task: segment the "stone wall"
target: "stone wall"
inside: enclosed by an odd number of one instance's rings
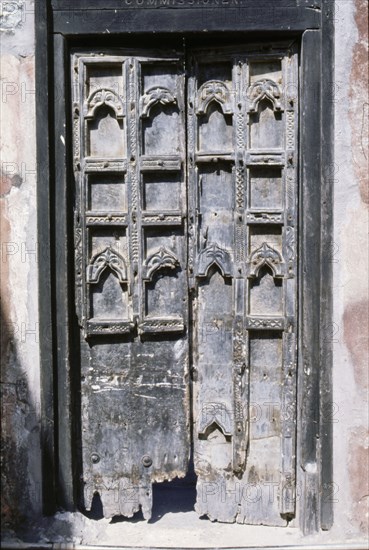
[[[1,318],[2,369],[1,375],[3,432],[2,455],[2,516],[8,525],[19,526],[26,518],[31,519],[41,515],[40,416],[40,382],[38,316],[38,269],[42,267],[42,258],[36,255],[37,238],[36,193],[36,179],[35,106],[37,98],[35,90],[34,28],[33,1],[1,2],[1,132],[2,138],[1,161]],[[349,538],[363,540],[368,525],[368,363],[368,285],[367,281],[368,251],[368,127],[367,0],[336,0],[336,38],[334,97],[336,121],[335,134],[335,163],[330,169],[334,184],[334,229],[332,253],[334,276],[334,314],[331,335],[334,351],[333,377],[334,393],[333,425],[334,433],[334,484],[331,497],[335,500],[335,523],[331,535],[343,542]]]

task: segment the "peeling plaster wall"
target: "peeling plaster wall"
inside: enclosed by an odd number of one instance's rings
[[[0,195],[1,211],[1,392],[2,432],[1,476],[2,496],[1,514],[5,523],[21,523],[25,517],[40,515],[41,509],[40,433],[40,382],[39,361],[37,257],[36,202],[35,92],[34,31],[33,2],[1,2],[0,24],[1,28],[1,151],[0,155],[1,183]]]
[[[334,407],[334,479],[336,484],[335,524],[340,526],[345,534],[357,535],[361,532],[364,537],[368,532],[369,467],[368,414],[368,253],[368,90],[368,6],[366,0],[336,0],[335,75],[335,164],[332,170],[334,177],[334,225],[333,246],[334,296],[333,373]]]
[[[1,26],[1,133],[2,137],[1,160],[1,316],[2,369],[1,375],[3,434],[2,455],[2,516],[9,525],[20,525],[25,518],[41,516],[41,487],[39,414],[40,392],[37,273],[43,258],[36,258],[36,189],[34,32],[33,1],[2,3]],[[365,540],[368,522],[368,343],[368,196],[367,122],[368,110],[367,82],[368,78],[367,51],[367,0],[336,0],[335,73],[335,163],[331,171],[334,182],[334,228],[332,257],[334,276],[334,312],[332,334],[334,352],[333,371],[334,399],[333,417],[334,441],[334,484],[332,496],[335,501],[335,523],[331,533],[336,540],[360,539]]]

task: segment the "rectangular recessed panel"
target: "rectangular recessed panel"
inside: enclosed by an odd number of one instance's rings
[[[126,143],[124,123],[122,119],[118,119],[113,109],[109,106],[104,105],[95,110],[94,118],[87,121],[86,128],[87,139],[86,142],[86,155],[89,156],[103,158],[123,158],[126,154]]]
[[[123,212],[127,211],[127,205],[126,186],[124,180],[124,174],[101,173],[97,174],[88,174],[88,210],[92,211]]]
[[[232,171],[232,166],[230,163],[218,162],[201,165],[198,172],[199,204],[199,210],[201,214],[199,221],[201,228],[201,233],[206,239],[208,243],[215,243],[222,248],[231,249],[233,245],[234,232],[233,223],[233,209],[235,193],[234,188],[234,177]]]
[[[282,208],[283,202],[281,168],[277,167],[256,167],[256,166],[249,169],[249,181],[250,207],[256,209],[262,209],[266,208],[273,209],[278,209]]]
[[[157,227],[159,228],[146,229],[144,232],[144,245],[146,261],[149,259],[151,255],[159,251],[163,248],[173,254],[179,259],[181,257],[183,233],[180,229],[174,228]]]
[[[258,225],[250,226],[249,233],[249,253],[251,254],[263,245],[264,243],[270,247],[271,247],[281,254],[282,250],[282,230],[281,226],[268,225],[264,226]]]
[[[282,80],[281,64],[280,60],[259,61],[251,60],[249,65],[250,79],[250,83],[252,84],[259,81],[263,79],[270,79],[274,81],[279,84],[281,84]]]
[[[266,149],[281,148],[283,145],[283,136],[282,89],[283,85],[282,78],[281,64],[279,60],[264,62],[251,61],[249,69],[250,75],[248,94],[250,112],[250,144],[253,149]]]
[[[111,270],[107,270],[102,273],[98,282],[91,286],[91,316],[94,320],[102,322],[105,320],[124,320],[128,319],[128,303],[127,284],[120,283],[116,275]]]
[[[226,83],[230,88],[232,85],[232,64],[229,62],[218,62],[215,60],[210,61],[212,62],[206,63],[199,63],[198,68],[197,76],[198,80],[198,85],[201,86],[207,82],[212,81],[220,81]]]
[[[282,372],[282,335],[280,332],[268,331],[254,331],[250,332],[249,345],[250,383],[250,421],[251,440],[266,437],[277,436],[280,434],[281,422],[281,394]]]
[[[261,268],[257,278],[251,279],[249,283],[249,311],[251,315],[282,315],[283,311],[283,281],[280,279],[274,278],[270,270],[266,268]]]
[[[170,173],[161,171],[161,172],[143,174],[142,178],[143,180],[143,208],[148,211],[166,212],[172,210],[181,210],[181,181],[179,173]]]
[[[141,64],[141,87],[142,85],[140,105],[142,122],[142,139],[143,153],[146,155],[167,155],[180,154],[181,149],[180,136],[182,131],[181,124],[181,118],[178,93],[177,89],[179,76],[175,73],[177,67],[169,64],[159,64],[151,65]]]
[[[183,275],[179,269],[172,270],[166,269],[155,274],[152,281],[145,283],[145,313],[147,317],[152,317],[159,318],[164,316],[169,317],[181,318],[183,306],[182,301]]]
[[[86,88],[85,86],[86,95],[90,97],[95,93],[101,90],[111,90],[118,96],[122,97],[124,93],[123,76],[123,63],[113,63],[109,64],[95,63],[87,63],[86,66]]]
[[[231,151],[232,147],[232,115],[224,114],[218,104],[213,102],[208,108],[206,114],[199,118],[199,150],[203,153],[217,152],[222,151],[226,153]]]
[[[282,147],[283,141],[283,125],[282,114],[279,112],[274,112],[271,107],[269,101],[263,99],[258,105],[258,111],[254,114],[250,115],[250,137],[251,147],[254,149],[273,149]]]
[[[174,69],[177,67],[170,63],[161,63],[159,62],[154,65],[141,62],[141,83],[142,89],[146,92],[159,86],[166,89],[171,90],[175,84],[175,78]]]
[[[144,281],[144,315],[148,318],[181,318],[184,304],[183,295],[185,287],[185,277],[183,241],[183,235],[180,229],[168,228],[153,228],[144,230],[144,237],[146,256],[143,275]]]
[[[90,257],[94,257],[108,248],[110,248],[116,252],[125,259],[127,258],[127,243],[126,232],[124,228],[115,227],[117,228],[98,228],[90,229],[89,236],[90,234],[89,241]]]

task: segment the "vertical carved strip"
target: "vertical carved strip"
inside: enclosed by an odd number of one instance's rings
[[[288,277],[294,277],[295,273],[295,261],[296,257],[295,244],[295,229],[291,226],[287,226],[285,230],[285,250],[286,266]]]
[[[80,114],[82,112],[83,90],[83,77],[84,67],[79,61],[78,56],[74,56],[72,63],[72,91],[73,115],[72,129],[73,135],[73,150],[74,170],[75,194],[74,241],[74,253],[75,261],[74,265],[75,275],[75,290],[76,312],[81,326],[84,326],[86,320],[85,301],[85,287],[84,264],[85,230],[83,226],[84,214],[85,207],[84,200],[84,193],[85,177],[81,170],[84,137],[83,134],[83,119]]]
[[[236,227],[235,251],[235,255],[236,263],[243,263],[245,260],[245,245],[246,233],[244,225],[241,225],[237,224]]]
[[[244,208],[244,172],[243,167],[239,166],[236,169],[236,208],[240,210]]]
[[[287,168],[286,171],[287,176],[286,177],[286,195],[287,209],[293,210],[294,208],[295,186],[295,176],[294,169],[292,168]]]
[[[285,114],[285,142],[287,165],[284,171],[285,187],[285,204],[283,242],[283,252],[286,263],[286,270],[285,298],[286,330],[283,337],[283,371],[281,415],[282,425],[282,456],[281,460],[282,480],[282,486],[280,506],[280,513],[287,517],[295,516],[296,496],[296,404],[297,362],[295,329],[296,317],[296,265],[297,261],[296,244],[297,218],[296,188],[297,182],[296,174],[297,168],[297,133],[296,122],[297,118],[295,98],[287,98],[290,107]],[[283,74],[286,89],[295,89],[297,72],[296,55],[294,59],[284,58],[283,63]]]
[[[237,317],[234,322],[233,333],[233,400],[234,408],[233,412],[234,416],[233,451],[233,470],[236,474],[244,472],[247,446],[247,425],[245,421],[245,411],[243,399],[243,376],[245,369],[245,354],[244,331],[243,321],[242,317]]]
[[[137,270],[139,258],[138,231],[137,223],[138,201],[137,153],[137,138],[138,106],[136,98],[137,91],[136,84],[137,63],[131,58],[128,69],[129,87],[129,148],[130,156],[128,165],[128,169],[130,188],[130,193],[131,201],[130,205],[131,215],[130,233],[131,259],[135,270]]]
[[[287,111],[286,114],[286,148],[289,150],[294,150],[295,146],[295,132],[294,115],[294,111]]]
[[[236,134],[237,142],[236,140],[237,147],[241,152],[244,146],[244,116],[242,112],[238,112],[237,117],[237,129]],[[242,107],[242,102],[239,102],[239,106],[241,105]]]
[[[244,279],[236,279],[233,309],[235,317],[233,325],[233,390],[234,422],[233,449],[233,470],[236,475],[242,473],[245,468],[247,444],[247,424],[244,414],[248,407],[244,402],[244,376],[246,358],[245,349],[244,308]],[[235,60],[233,70],[233,86],[236,92],[235,99],[237,114],[234,118],[234,143],[236,152],[235,159],[235,216],[234,220],[235,242],[235,261],[240,275],[242,273],[245,259],[245,221],[244,217],[245,201],[245,186],[244,157],[245,153],[243,104],[242,97],[242,85],[243,63]]]
[[[195,134],[197,121],[194,112],[195,82],[194,76],[190,76],[188,84],[188,97],[187,114],[188,118],[187,129],[187,144],[188,152],[187,167],[188,197],[188,215],[189,213],[188,228],[189,239],[188,248],[188,265],[189,281],[190,289],[194,284],[194,263],[196,236],[196,223],[195,219],[196,199],[196,195],[195,191],[196,187],[196,172],[194,160],[195,156],[196,141]]]
[[[130,230],[131,257],[134,269],[137,269],[139,258],[139,240],[137,222],[137,210],[136,206],[138,201],[138,196],[137,191],[138,181],[137,177],[134,162],[132,168],[130,171],[131,194],[132,206],[132,210]]]
[[[236,159],[235,206],[237,213],[235,219],[235,260],[238,265],[239,273],[242,273],[245,258],[246,238],[246,232],[244,215],[245,207],[245,193],[246,189],[245,180],[245,150],[246,146],[245,139],[245,125],[243,93],[244,64],[240,59],[234,67],[234,76],[235,82],[234,84],[236,92],[237,115],[235,118],[235,137]]]
[[[135,59],[131,58],[127,60],[125,67],[125,73],[126,88],[128,92],[127,97],[127,141],[128,145],[127,156],[127,177],[129,204],[128,207],[128,245],[130,260],[130,280],[129,293],[131,297],[132,310],[134,322],[140,317],[140,287],[137,283],[139,275],[139,217],[138,170],[137,166],[138,160],[138,96],[139,92],[138,87],[138,64]]]
[[[77,104],[74,108],[73,125],[73,136],[74,156],[73,154],[74,162],[74,169],[78,171],[78,167],[80,160],[80,121],[78,113],[79,113]]]
[[[82,237],[82,229],[76,220],[75,224],[74,237],[75,261],[75,291],[76,309],[78,318],[81,325],[83,321],[83,275],[82,277],[83,269],[83,260]]]
[[[296,419],[296,362],[295,358],[296,352],[295,348],[296,344],[295,334],[287,331],[284,335],[283,385],[281,418],[282,420],[282,494],[280,512],[285,515],[294,515],[295,511],[295,471]]]
[[[245,143],[244,134],[245,136],[244,122],[244,111],[243,113],[244,105],[242,95],[243,64],[240,60],[234,68],[234,86],[236,91],[237,115],[234,120],[235,126],[236,166],[236,208],[243,211],[245,204],[244,165]]]

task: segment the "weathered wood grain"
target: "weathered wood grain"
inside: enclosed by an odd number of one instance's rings
[[[95,493],[99,493],[105,517],[117,515],[131,516],[141,508],[146,519],[151,517],[152,483],[185,476],[189,454],[188,352],[187,321],[186,238],[186,204],[184,174],[185,162],[183,76],[182,61],[179,57],[100,54],[75,54],[72,69],[75,130],[74,137],[76,196],[76,231],[82,234],[76,242],[76,291],[80,297],[81,351],[81,410],[84,505],[88,511]]]
[[[186,475],[189,452],[189,416],[193,418],[194,463],[198,481],[197,512],[213,520],[254,524],[284,525],[295,515],[296,377],[296,316],[298,104],[297,54],[293,46],[288,50],[272,48],[265,54],[253,49],[193,50],[188,70],[187,98],[182,60],[176,53],[122,52],[76,53],[73,58],[72,73],[74,96],[74,149],[76,192],[76,288],[81,329],[81,396],[83,473],[85,506],[88,510],[94,494],[99,492],[105,516],[132,515],[141,508],[146,518],[151,517],[152,483]],[[194,370],[191,404],[189,398],[188,363]]]
[[[195,283],[194,364],[197,375],[194,384],[194,459],[198,482],[197,512],[214,520],[255,524],[284,525],[295,515],[296,361],[296,300],[297,176],[297,53],[293,50],[260,56],[257,52],[218,52],[210,58],[209,51],[195,53],[189,84],[189,155],[195,162],[189,162],[190,202],[195,213]],[[265,165],[270,154],[282,159],[277,165]],[[262,225],[254,222],[268,212]]]

